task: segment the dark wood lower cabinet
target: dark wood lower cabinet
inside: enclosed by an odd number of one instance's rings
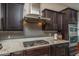
[[[50,47],[48,46],[43,46],[45,47],[41,47],[29,49],[22,51],[15,52],[10,54],[12,56],[49,56],[50,54],[49,50],[50,52]]]
[[[65,47],[57,47],[55,48],[56,50],[55,55],[58,56],[68,56],[67,51]]]
[[[44,46],[46,47],[42,47],[31,49],[27,49],[29,50],[24,51],[24,55],[29,56],[49,56],[49,51],[50,47],[48,46]]]
[[[12,56],[68,56],[69,54],[68,50],[69,51],[68,45],[69,47],[69,44],[67,43],[61,43],[63,44],[58,44],[54,45],[41,47],[29,49],[21,51],[19,51],[9,54]]]
[[[67,43],[61,43],[63,44],[59,44],[53,45],[51,47],[51,55],[54,56],[68,56],[69,54],[68,50],[69,52],[69,46],[68,48],[69,44]]]

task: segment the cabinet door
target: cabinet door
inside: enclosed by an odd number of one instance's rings
[[[62,30],[62,26],[63,22],[62,24],[63,16],[65,14],[57,13],[57,30]]]
[[[22,30],[22,24],[23,12],[23,4],[15,3],[8,3],[6,4],[5,5],[5,17],[4,15],[5,19],[5,29],[8,30],[12,30],[10,31],[17,30]]]
[[[49,56],[49,46],[44,46],[46,47],[42,47],[30,49],[26,50],[24,54],[27,56]]]
[[[57,30],[58,29],[57,26],[57,20],[58,22],[57,17],[57,13],[56,12],[52,12],[52,16],[51,14],[52,18],[51,16],[51,21],[50,21],[53,26],[53,30]]]
[[[46,10],[43,11],[43,16],[51,19],[49,22],[48,20],[46,26],[45,30],[57,30],[57,19],[56,12],[51,10],[46,9]]]
[[[65,11],[66,16],[64,16],[68,18],[66,18],[67,20],[69,25],[69,23],[77,23],[77,11],[76,11],[69,9]]]
[[[77,23],[77,12],[72,10],[71,11],[71,15],[72,21],[70,22],[74,23]]]
[[[50,54],[51,56],[55,56],[55,47],[56,46],[52,45],[50,47]]]
[[[49,21],[48,20],[45,28],[45,30],[49,30],[47,31],[52,30],[53,30],[53,16],[51,11],[45,10],[45,15],[46,13],[45,17],[52,19]]]
[[[61,48],[57,47],[55,48],[56,50],[55,55],[58,56],[65,56],[65,48]]]
[[[58,56],[67,56],[68,54],[68,43],[66,44],[60,44],[55,46],[55,55]]]
[[[68,24],[73,23],[77,23],[77,10],[71,9],[72,8],[68,8],[62,11],[64,14],[63,27],[63,31],[64,39],[68,40]]]

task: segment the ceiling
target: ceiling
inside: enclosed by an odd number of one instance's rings
[[[77,10],[79,10],[79,3],[62,3],[65,5],[69,7],[73,8]]]

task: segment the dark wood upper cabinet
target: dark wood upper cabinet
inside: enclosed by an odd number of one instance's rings
[[[67,39],[68,41],[68,24],[75,24],[73,23],[77,24],[77,13],[78,11],[74,9],[70,8],[67,8],[61,11],[61,12],[65,14],[63,16],[64,20],[62,21],[63,25],[62,28],[63,26],[63,31],[64,39]]]
[[[42,11],[43,15],[43,17],[46,17],[51,19],[49,22],[48,20],[44,28],[45,28],[45,30],[51,31],[49,30],[61,31],[62,35],[63,35],[63,39],[68,39],[68,24],[72,24],[70,23],[74,24],[73,23],[77,24],[77,13],[78,11],[74,9],[70,8],[67,8],[59,12],[47,9],[45,9]]]
[[[63,29],[63,25],[62,21],[65,20],[63,18],[64,14],[62,13],[57,13],[57,30],[59,31]]]
[[[43,12],[43,16],[51,19],[50,21],[47,21],[46,25],[45,30],[53,30],[57,28],[53,28],[57,25],[55,24],[56,22],[56,13],[51,11],[47,9],[44,9]]]
[[[41,12],[43,13],[43,17],[46,17],[51,19],[49,22],[48,20],[45,28],[45,30],[50,30],[48,31],[52,30],[50,31],[54,30],[58,30],[56,31],[61,30],[62,30],[62,23],[63,17],[63,13],[51,10],[47,9],[45,9]]]
[[[70,22],[71,23],[77,23],[77,13],[78,11],[74,9],[68,8],[65,9],[61,11],[61,12],[65,14],[64,20],[65,19],[69,25]]]
[[[3,27],[2,25],[3,29],[4,30],[8,31],[8,30],[12,31],[16,30],[14,31],[18,30],[22,30],[22,26],[23,12],[23,8],[24,4],[20,3],[4,3],[6,4],[2,4],[1,8],[2,7],[3,16],[2,23]]]

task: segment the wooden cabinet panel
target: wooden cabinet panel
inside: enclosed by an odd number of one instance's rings
[[[17,52],[10,53],[10,56],[49,56],[50,54],[50,46],[43,46],[45,47],[40,47],[29,49],[21,51],[17,51]]]
[[[43,17],[46,17],[51,19],[52,20],[46,22],[49,24],[46,24],[46,26],[45,30],[62,30],[62,23],[63,13],[51,10],[47,9],[44,9],[42,13],[43,13]]]
[[[53,15],[52,17],[53,13],[52,15],[51,11],[50,11],[47,10],[43,11],[43,16],[51,19],[50,21],[47,21],[46,25],[45,30],[53,30]]]
[[[69,47],[68,49],[69,44],[67,43],[61,43],[63,44],[52,45],[51,48],[51,55],[54,56],[68,56],[68,51]]]
[[[49,22],[48,20],[45,28],[45,30],[56,30],[57,28],[56,17],[56,13],[51,10],[46,9],[44,10],[43,11],[43,16],[51,19]]]
[[[57,26],[58,30],[62,30],[63,28],[62,27],[63,23],[61,22],[65,19],[63,19],[64,14],[62,13],[57,13]]]
[[[69,43],[61,43],[63,44],[58,44],[49,46],[39,47],[25,50],[21,51],[17,51],[17,52],[10,53],[10,56],[68,56],[69,54]]]
[[[49,46],[44,46],[46,47],[41,47],[30,49],[29,49],[25,51],[24,52],[25,55],[28,56],[49,56]]]
[[[55,52],[56,56],[65,56],[65,49],[64,48],[60,48],[56,47],[55,50],[56,48],[56,54]]]
[[[60,12],[64,13],[64,17],[63,15],[64,20],[62,21],[63,25],[62,28],[63,26],[63,31],[64,39],[68,40],[68,24],[73,24],[73,23],[77,24],[77,10],[69,8],[67,8],[62,11]]]
[[[68,43],[64,43],[66,44],[60,44],[55,46],[55,55],[58,56],[68,56],[68,45],[69,47]]]
[[[50,47],[50,56],[55,56],[55,47],[56,46],[52,45]]]

